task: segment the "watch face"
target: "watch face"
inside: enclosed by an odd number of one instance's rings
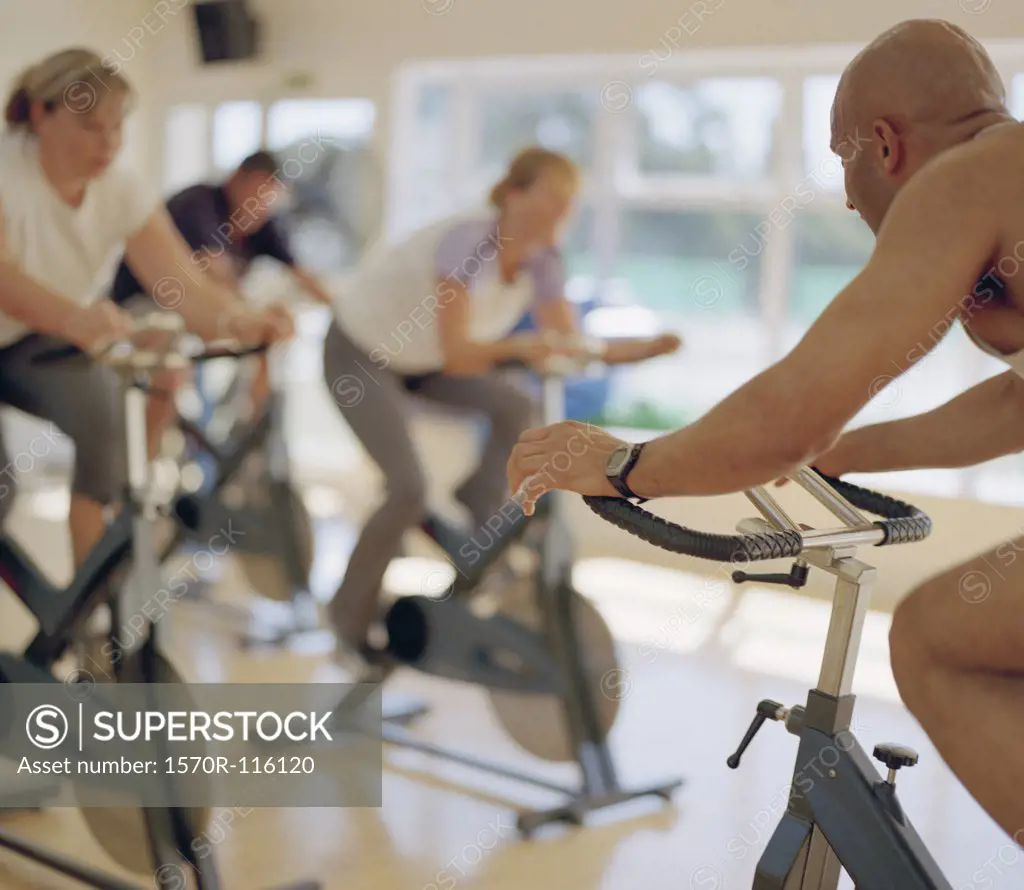
[[[617,447],[610,455],[606,465],[606,474],[614,476],[619,474],[627,462],[632,450],[631,446],[627,444]]]

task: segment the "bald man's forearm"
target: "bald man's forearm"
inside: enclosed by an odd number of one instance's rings
[[[638,495],[647,497],[719,495],[747,489],[786,475],[832,445],[841,429],[824,420],[822,413],[809,409],[814,402],[807,389],[798,389],[788,366],[781,363],[759,375],[692,425],[648,443],[629,479],[630,486]],[[816,394],[824,398],[828,388],[812,381],[806,385],[820,391]]]
[[[829,455],[829,464],[843,467],[845,472],[867,473],[930,468],[959,468],[971,466],[1024,450],[1024,380],[1011,371],[985,381],[936,409],[921,415],[853,430],[843,436]]]

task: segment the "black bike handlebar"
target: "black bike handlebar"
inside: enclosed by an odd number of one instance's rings
[[[592,510],[607,521],[648,542],[668,551],[720,562],[751,562],[798,556],[805,548],[804,535],[798,530],[773,530],[755,534],[723,535],[696,531],[665,520],[620,498],[584,496],[584,500]],[[876,546],[910,543],[922,540],[930,534],[932,526],[930,517],[916,507],[886,495],[871,491],[819,473],[822,478],[854,506],[885,518],[873,523],[884,535]]]
[[[32,358],[31,364],[48,365],[79,362],[88,363],[102,360],[102,356],[95,356],[72,344],[66,344],[41,352]],[[183,355],[191,365],[223,358],[240,359],[253,355],[267,352],[272,344],[264,343],[253,346],[241,347],[237,349],[213,349],[198,353]]]
[[[579,359],[575,359],[571,357],[556,357],[549,367],[538,367],[522,359],[517,358],[503,359],[494,364],[495,370],[506,371],[523,371],[532,372],[540,376],[562,377],[586,372],[587,368],[607,363],[595,357]]]
[[[242,347],[235,349],[213,349],[194,355],[188,356],[190,362],[194,364],[219,359],[240,359],[254,355],[266,353],[274,344],[263,343],[257,345]]]
[[[913,543],[926,539],[933,528],[931,518],[917,507],[887,495],[854,485],[841,479],[827,476],[816,469],[815,472],[853,506],[885,518],[873,524],[883,530],[885,537],[877,546]]]

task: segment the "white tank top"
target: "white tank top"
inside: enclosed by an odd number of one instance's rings
[[[564,286],[564,271],[558,250],[543,251],[525,260],[514,283],[503,280],[498,259],[503,240],[494,210],[474,210],[432,223],[397,242],[382,241],[369,251],[334,301],[334,313],[341,329],[379,366],[409,376],[439,371],[444,364],[437,324],[437,312],[453,297],[449,278],[463,282],[470,296],[469,335],[478,342],[491,342],[508,335],[533,302],[561,298]]]

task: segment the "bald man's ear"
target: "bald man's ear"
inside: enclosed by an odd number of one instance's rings
[[[879,159],[883,169],[886,173],[891,175],[896,173],[904,160],[904,150],[900,136],[888,121],[882,119],[875,121],[872,129],[875,142],[875,147],[879,154]]]

